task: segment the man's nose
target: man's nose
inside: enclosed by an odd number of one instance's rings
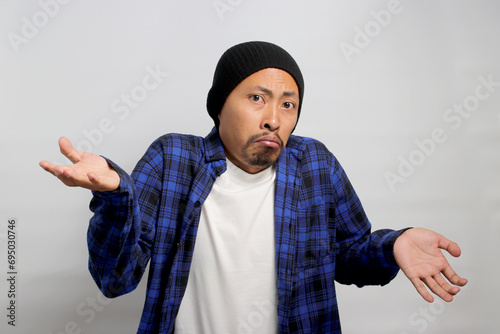
[[[269,130],[270,131],[274,131],[278,130],[280,125],[279,114],[279,108],[272,104],[270,104],[266,106],[266,110],[264,111],[263,120],[263,126],[264,128]]]

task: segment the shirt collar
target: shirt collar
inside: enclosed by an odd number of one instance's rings
[[[222,142],[219,136],[218,131],[214,126],[210,133],[205,137],[204,142],[206,155],[205,156],[207,162],[215,161],[220,160],[224,160],[226,159]]]

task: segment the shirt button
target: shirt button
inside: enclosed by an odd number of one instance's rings
[[[202,204],[198,201],[197,200],[194,204],[194,205],[196,208],[200,206]]]

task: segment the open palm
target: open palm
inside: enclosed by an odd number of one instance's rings
[[[65,185],[73,187],[80,187],[97,191],[112,191],[119,187],[120,180],[119,176],[115,170],[111,168],[106,160],[102,157],[92,153],[79,151],[75,150],[70,141],[64,137],[59,138],[59,145],[61,153],[67,157],[73,164],[71,165],[57,165],[47,161],[41,161],[40,166],[60,179]]]
[[[449,302],[453,300],[453,296],[457,294],[460,290],[459,286],[464,286],[468,281],[464,278],[460,278],[451,267],[441,250],[445,250],[455,257],[460,256],[461,251],[458,245],[439,234],[429,230],[421,228],[414,228],[406,231],[397,239],[394,248],[394,255],[399,266],[404,273],[412,283],[423,298],[431,303],[434,299],[425,286],[445,301]]]

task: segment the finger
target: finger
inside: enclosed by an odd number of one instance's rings
[[[57,177],[62,176],[69,177],[73,175],[75,173],[72,173],[70,168],[68,166],[62,165],[57,165],[47,161],[41,161],[39,164],[43,169]]]
[[[54,169],[56,177],[66,185],[73,187],[80,187],[93,190],[92,184],[86,175],[74,170],[71,166],[62,166],[58,165]]]
[[[62,180],[65,180],[61,178],[63,177],[66,179],[75,179],[75,174],[72,169],[67,166],[61,165],[56,165],[54,168],[54,174]]]
[[[66,172],[67,167],[65,166],[56,165],[46,161],[44,161],[40,163],[40,164],[45,170],[52,174],[56,177],[66,185],[70,186],[74,186],[74,180],[71,178],[67,176],[67,170]]]
[[[448,265],[443,272],[443,273],[445,276],[452,284],[460,286],[465,286],[463,285],[467,284],[467,279],[461,277]]]
[[[112,176],[116,176],[116,179],[113,180],[113,177],[103,177],[91,172],[90,171],[87,175],[88,180],[89,180],[92,185],[92,189],[90,190],[105,191],[112,191],[118,188],[120,181],[118,174]]]
[[[101,178],[97,175],[94,173],[88,173],[87,176],[89,180],[92,184],[96,186],[100,186],[101,184]]]
[[[76,151],[72,145],[72,144],[67,138],[63,137],[62,136],[59,140],[59,145],[61,153],[67,157],[71,162],[75,163],[80,161],[80,154]]]
[[[432,277],[427,277],[423,279],[423,280],[425,284],[435,295],[439,296],[439,297],[447,302],[451,302],[453,300],[453,296],[443,289],[441,285]]]
[[[65,166],[57,165],[52,163],[48,161],[41,161],[39,164],[43,169],[57,177],[58,177],[62,174],[63,174]]]
[[[441,288],[449,294],[452,295],[456,295],[460,290],[460,288],[456,286],[453,286],[446,281],[441,275],[436,275],[435,278],[436,282],[441,286]]]
[[[103,178],[94,173],[88,173],[87,176],[88,179],[92,185],[93,186],[93,190],[102,191],[107,191],[111,190],[104,184],[103,183]]]
[[[459,257],[461,254],[461,250],[457,243],[454,242],[449,240],[440,234],[438,244],[439,248],[446,250],[448,253],[455,257]]]
[[[427,290],[425,286],[419,278],[415,278],[410,280],[417,291],[424,299],[425,300],[430,303],[434,301],[434,299],[430,293]]]
[[[48,161],[44,161],[46,160],[42,161],[39,164],[44,170],[54,175],[55,175],[54,168],[56,165]]]

